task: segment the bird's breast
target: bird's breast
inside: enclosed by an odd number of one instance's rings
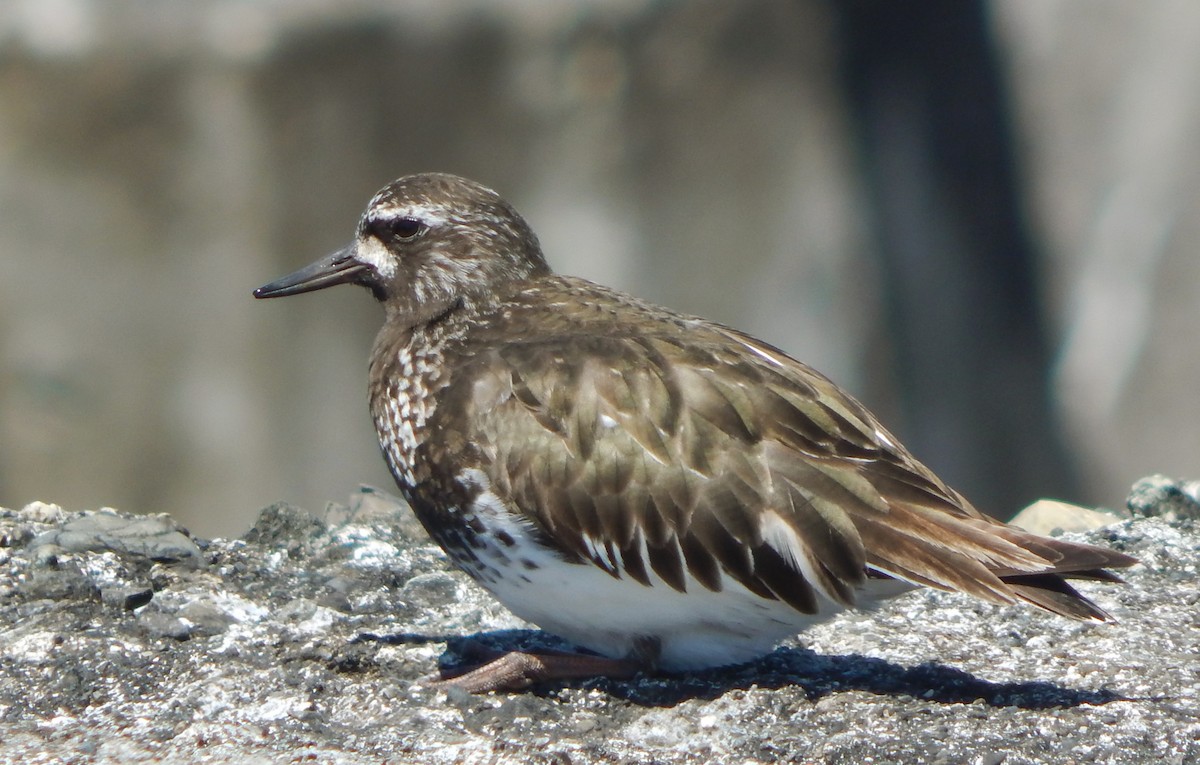
[[[429,424],[437,408],[438,394],[448,382],[448,374],[444,364],[443,343],[427,342],[425,338],[415,337],[406,343],[377,343],[370,370],[370,408],[383,453],[391,471],[402,491],[407,495],[419,484],[428,479],[428,470],[419,457],[419,451],[429,436]]]

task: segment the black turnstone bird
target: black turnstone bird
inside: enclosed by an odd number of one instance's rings
[[[863,606],[919,585],[966,593],[1000,604],[1023,602],[1075,619],[1105,621],[1109,616],[1066,582],[1069,578],[1120,581],[1105,568],[1131,566],[1135,559],[1105,548],[1041,537],[986,517],[913,457],[860,403],[820,374],[777,348],[728,327],[671,311],[584,280],[553,274],[528,223],[494,191],[471,181],[442,173],[397,179],[371,199],[350,246],[255,291],[256,298],[288,296],[343,283],[364,285],[384,307],[386,321],[375,342],[369,369],[370,406],[384,456],[403,494],[428,532],[457,564],[517,615],[601,656],[509,654],[451,682],[473,691],[517,687],[542,678],[701,668],[745,662],[769,652],[777,642],[848,607]]]

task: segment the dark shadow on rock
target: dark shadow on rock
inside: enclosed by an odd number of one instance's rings
[[[1125,698],[1113,692],[1074,689],[1049,682],[992,682],[955,668],[934,662],[908,667],[881,659],[862,655],[823,655],[801,648],[784,647],[757,661],[742,666],[712,671],[712,680],[725,686],[721,692],[734,688],[801,686],[811,701],[839,691],[859,690],[882,695],[907,696],[924,701],[953,704],[981,701],[989,706],[1043,709],[1105,704]]]
[[[843,691],[863,691],[879,695],[908,696],[922,701],[949,704],[967,704],[979,701],[994,707],[1013,707],[1035,710],[1105,704],[1128,699],[1112,691],[1074,689],[1049,682],[993,682],[933,661],[910,667],[863,655],[830,656],[795,647],[781,647],[763,658],[743,665],[685,673],[644,674],[628,681],[599,678],[582,683],[640,706],[669,707],[690,699],[714,699],[734,689],[796,687],[811,701]],[[473,664],[470,658],[478,646],[495,651],[577,651],[572,645],[548,633],[532,630],[502,630],[459,636],[435,636],[406,633],[385,636],[362,634],[354,641],[399,644],[446,642],[448,648],[439,660],[439,670],[455,675]],[[550,695],[565,683],[545,683],[534,686],[530,693]]]

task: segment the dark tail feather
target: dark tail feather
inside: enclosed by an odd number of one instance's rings
[[[1071,586],[1060,574],[1039,574],[1006,576],[1001,578],[1020,599],[1050,612],[1079,620],[1104,622],[1114,620],[1111,616]],[[1119,578],[1106,571],[1094,570],[1068,574],[1073,577],[1120,582]]]

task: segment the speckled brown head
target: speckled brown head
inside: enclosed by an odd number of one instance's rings
[[[416,324],[443,313],[458,302],[472,302],[503,291],[506,284],[514,284],[532,276],[549,272],[535,234],[522,217],[493,190],[469,180],[448,174],[431,173],[406,176],[386,186],[371,199],[359,222],[353,243],[300,270],[260,287],[253,293],[260,298],[283,297],[350,282],[367,287],[387,309],[390,320]]]

